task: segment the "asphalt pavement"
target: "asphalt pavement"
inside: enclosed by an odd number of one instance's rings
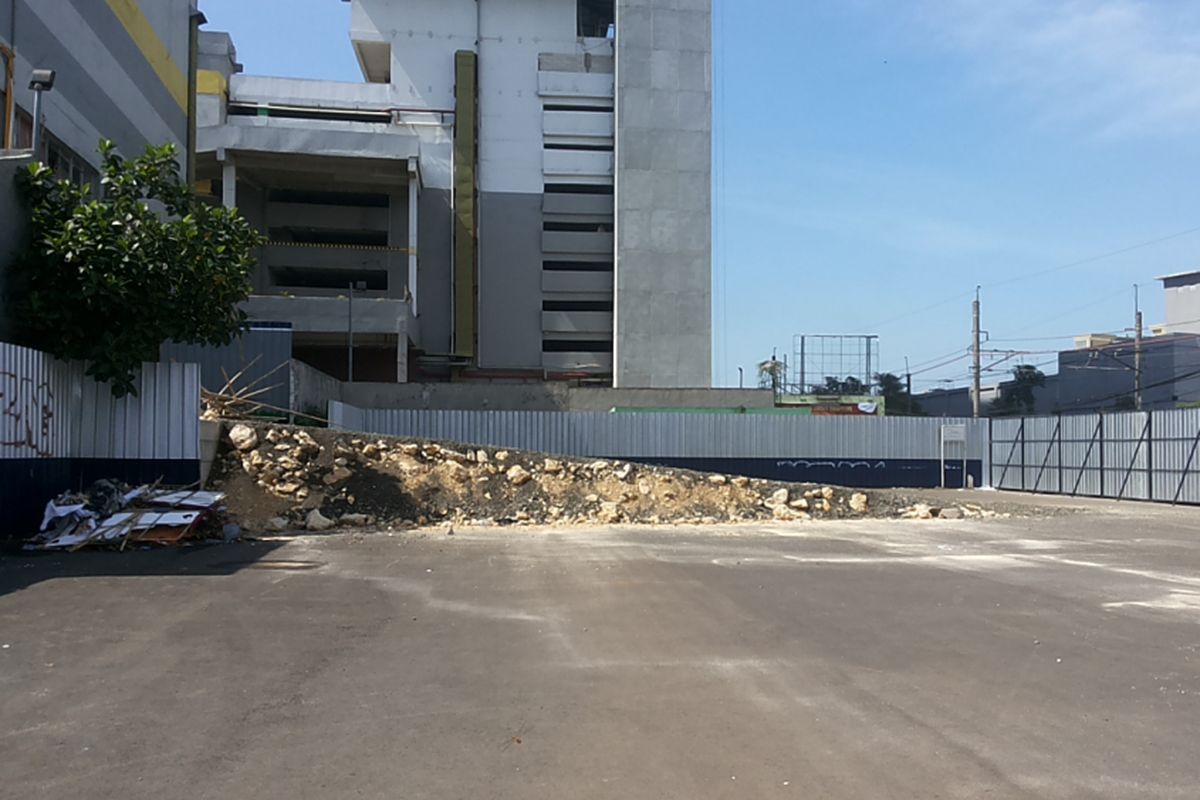
[[[523,528],[336,536],[119,554],[6,555],[0,558],[0,792],[3,798],[583,798],[1196,798],[1200,778],[1200,510],[1095,503],[1086,512],[1046,518],[973,521],[867,521],[700,528],[538,530]]]

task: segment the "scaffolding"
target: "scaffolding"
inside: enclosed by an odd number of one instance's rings
[[[787,389],[789,393],[804,395],[866,395],[871,393],[879,367],[879,337],[875,335],[826,335],[798,334],[793,337],[793,355]]]

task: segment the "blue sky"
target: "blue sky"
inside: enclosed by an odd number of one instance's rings
[[[1200,226],[1200,7],[1186,0],[1004,0],[841,0],[835,3],[787,0],[715,1],[714,380],[735,386],[739,364],[750,374],[774,347],[789,353],[795,333],[879,334],[884,370],[901,371],[909,355],[917,390],[967,376],[971,293],[982,284],[985,327],[997,349],[1031,351],[1019,361],[1043,364],[1078,333],[1121,330],[1132,324],[1132,284],[1140,283],[1147,323],[1162,320],[1162,298],[1155,276],[1199,266]],[[360,78],[348,41],[348,5],[334,0],[200,0],[212,29],[231,30],[246,72],[348,80]]]

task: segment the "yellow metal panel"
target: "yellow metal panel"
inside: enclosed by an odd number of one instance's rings
[[[197,90],[200,94],[213,95],[225,95],[227,88],[227,82],[224,76],[219,72],[211,70],[197,70]]]
[[[470,51],[458,51],[455,60],[456,79],[454,149],[454,292],[454,354],[468,358],[474,355],[476,294],[477,223],[476,196],[477,128],[477,55]]]
[[[167,48],[134,0],[106,0],[107,4],[129,34],[159,78],[182,109],[186,111],[188,104],[188,92],[187,81],[183,72],[171,57]]]

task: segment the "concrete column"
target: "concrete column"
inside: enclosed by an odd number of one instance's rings
[[[408,340],[407,323],[406,319],[399,319],[398,324],[397,351],[397,360],[396,383],[408,383],[408,361],[407,344]]]
[[[417,159],[410,157],[408,164],[408,285],[411,296],[411,308],[414,316],[418,315],[418,290],[417,286],[418,248],[418,217],[420,180],[417,165]]]
[[[232,156],[227,156],[222,165],[222,196],[223,206],[227,208],[234,208],[237,204],[236,177],[236,166]]]

